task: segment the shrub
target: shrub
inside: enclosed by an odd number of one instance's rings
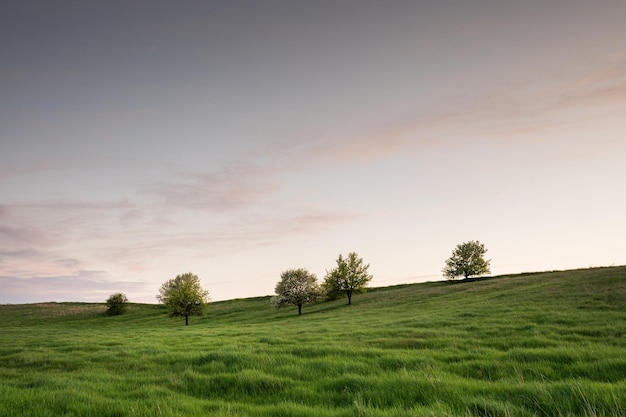
[[[112,294],[106,301],[107,305],[107,313],[110,315],[119,315],[124,313],[127,309],[127,305],[128,299],[125,294],[121,293]]]

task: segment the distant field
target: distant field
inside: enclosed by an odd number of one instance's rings
[[[0,306],[0,416],[98,416],[508,416],[626,416],[626,266],[557,272],[515,275],[464,282],[440,282],[380,288],[354,297],[352,307],[343,300],[304,307],[302,317],[293,309],[273,310],[267,297],[213,303],[205,317],[190,317],[190,326],[184,326],[184,319],[170,319],[160,306],[132,304],[126,315],[111,317],[104,314],[104,304],[56,303]]]

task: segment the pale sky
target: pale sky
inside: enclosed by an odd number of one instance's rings
[[[339,254],[355,251],[370,265],[374,287],[441,279],[445,260],[457,244],[476,239],[487,245],[493,275],[524,272],[626,264],[626,0],[280,1],[4,1],[0,15],[0,303],[59,301],[101,302],[114,292],[124,292],[132,302],[155,303],[160,284],[182,272],[194,272],[215,301],[272,294],[283,270],[303,267],[323,278]]]

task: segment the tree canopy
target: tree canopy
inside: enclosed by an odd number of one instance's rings
[[[282,272],[280,281],[276,284],[275,291],[276,295],[272,300],[273,304],[278,308],[294,305],[298,307],[298,315],[301,315],[303,305],[317,301],[321,295],[321,289],[317,281],[317,277],[302,267],[297,269],[290,269]]]
[[[485,254],[487,250],[484,245],[478,241],[469,241],[458,245],[452,253],[451,257],[446,260],[445,265],[442,271],[447,279],[454,279],[462,275],[466,279],[472,276],[477,276],[490,273],[490,260],[485,260]]]
[[[166,306],[170,317],[185,317],[185,324],[188,325],[188,317],[191,315],[202,315],[209,300],[209,292],[201,287],[200,280],[198,276],[189,272],[177,276],[173,279],[166,281],[161,287],[159,291],[158,300]]]
[[[369,264],[364,264],[362,259],[354,252],[352,252],[345,258],[340,254],[337,260],[337,266],[333,269],[327,272],[323,286],[326,293],[329,298],[336,298],[339,294],[346,293],[348,300],[348,304],[351,305],[352,296],[354,292],[362,292],[366,290],[367,284],[371,281],[372,277],[368,272]]]

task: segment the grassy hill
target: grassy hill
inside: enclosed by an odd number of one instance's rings
[[[161,306],[132,304],[126,315],[111,317],[104,314],[104,304],[58,303],[0,306],[0,416],[470,416],[626,416],[626,266],[515,275],[460,282],[440,282],[379,288],[354,297],[352,307],[343,300],[304,307],[302,317],[293,309],[273,310],[267,296],[212,303],[207,316],[190,318],[190,326],[184,326],[184,319],[169,319]]]

